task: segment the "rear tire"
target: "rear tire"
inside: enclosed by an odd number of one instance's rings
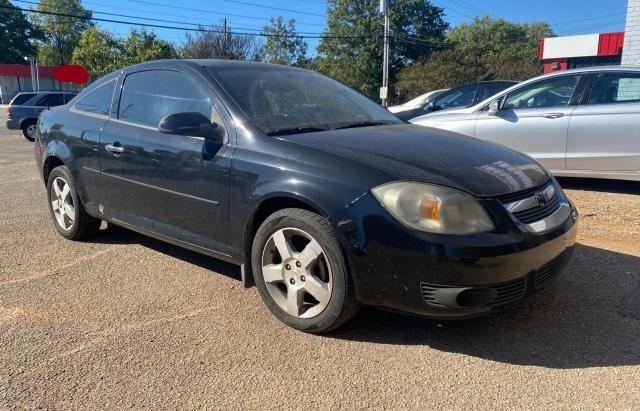
[[[325,333],[335,329],[353,317],[359,310],[347,264],[336,233],[331,224],[323,217],[315,213],[301,209],[285,209],[276,212],[267,218],[259,228],[254,238],[251,259],[256,287],[269,310],[282,322],[295,329],[310,333]]]
[[[37,125],[37,121],[35,120],[26,120],[22,125],[22,131],[24,136],[27,140],[31,142],[35,141],[35,134]]]
[[[79,240],[94,234],[98,232],[101,224],[102,220],[96,218],[87,214],[80,200],[75,184],[67,167],[65,166],[58,166],[52,170],[49,176],[47,184],[48,202],[49,209],[56,229],[62,236],[70,240]]]

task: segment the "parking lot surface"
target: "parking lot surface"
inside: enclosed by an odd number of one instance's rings
[[[283,326],[265,309],[255,288],[243,290],[239,268],[120,229],[104,228],[101,234],[85,242],[68,242],[55,232],[46,207],[44,186],[37,173],[32,146],[20,134],[4,130],[4,117],[0,119],[0,408],[197,408],[430,408],[590,408],[633,409],[640,405],[640,183],[581,180],[560,180],[581,212],[579,242],[571,264],[552,286],[520,304],[488,317],[460,322],[442,322],[365,309],[351,323],[328,336],[309,336]]]

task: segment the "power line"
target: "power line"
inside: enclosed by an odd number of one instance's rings
[[[118,17],[130,18],[158,22],[178,24],[193,26],[198,27],[204,27],[222,29],[222,26],[217,25],[205,24],[194,23],[175,20],[170,20],[160,19],[123,14],[103,12],[89,9],[90,13],[97,14]],[[39,5],[40,3],[32,1],[24,0],[15,0],[13,1],[35,5]],[[256,27],[249,28],[245,27],[241,27],[235,26],[234,28],[238,30],[254,30],[255,32]],[[298,34],[319,35],[323,33],[312,33],[298,32]]]
[[[222,33],[222,31],[216,30],[211,30],[203,28],[189,28],[155,24],[147,24],[143,22],[136,22],[92,17],[47,11],[34,10],[13,6],[6,6],[0,5],[0,9],[9,9],[23,11],[23,12],[50,15],[64,17],[75,18],[92,21],[106,22],[118,24],[125,24],[135,26],[140,26],[167,29],[198,32],[205,32]],[[237,32],[227,31],[228,34],[245,35],[264,37],[270,37],[285,38],[290,37],[315,38],[320,39],[324,38],[343,39],[370,39],[375,36],[335,36],[319,35],[315,36],[307,35],[300,35],[296,34],[288,35],[260,33]]]
[[[236,17],[241,18],[261,21],[265,21],[269,22],[271,20],[270,18],[250,16],[230,13],[215,12],[210,10],[177,6],[170,4],[162,3],[140,0],[123,0],[125,1],[142,4],[162,7],[181,10],[194,11],[200,13],[216,15],[226,17]],[[324,26],[323,24],[315,23],[309,23],[296,21],[296,24],[301,25],[320,26]]]
[[[553,23],[548,23],[552,26],[556,26],[575,23],[577,22],[581,22],[593,20],[597,20],[608,17],[618,16],[625,15],[626,17],[627,12],[617,12],[619,13],[615,13],[587,18],[583,18],[574,20],[565,21]]]
[[[315,13],[311,13],[302,11],[267,6],[255,3],[246,2],[238,0],[220,0],[225,2],[232,3],[240,4],[263,8],[280,11],[284,11],[299,14],[320,17],[325,17],[327,16]],[[220,14],[208,10],[189,8],[163,3],[154,2],[142,0],[124,0],[130,2],[143,4],[166,7],[177,9],[188,10],[211,13]]]

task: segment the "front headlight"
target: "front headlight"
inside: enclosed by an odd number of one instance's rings
[[[447,234],[469,234],[493,231],[495,227],[492,221],[484,209],[474,197],[461,191],[443,186],[413,182],[394,182],[374,188],[372,191],[383,206],[396,218],[402,223],[417,230],[434,233]]]

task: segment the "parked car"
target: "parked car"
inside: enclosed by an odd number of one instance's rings
[[[397,117],[405,121],[409,121],[414,118],[438,111],[471,106],[517,83],[513,81],[488,81],[468,84],[453,88],[442,94],[433,100],[416,109],[406,111],[396,114]]]
[[[20,93],[13,98],[7,109],[7,114],[8,118],[6,122],[7,128],[11,130],[22,130],[24,137],[30,141],[34,141],[34,135],[38,118],[41,112],[49,107],[53,107],[63,105],[69,102],[77,94],[73,92],[55,91],[39,91],[35,92],[26,92]]]
[[[499,143],[532,156],[548,168],[557,176],[583,177],[634,180],[640,180],[640,89],[640,68],[608,66],[570,70],[537,77],[496,95],[470,108],[439,113],[414,119],[412,123],[453,131]]]
[[[436,98],[440,95],[449,90],[450,89],[441,89],[439,90],[431,91],[427,93],[422,94],[400,105],[390,106],[386,109],[393,113],[398,113],[418,109],[427,105]]]
[[[97,232],[102,220],[239,265],[245,286],[254,282],[268,309],[281,321],[296,329],[317,333],[329,331],[348,320],[362,303],[440,318],[463,318],[485,314],[517,301],[548,284],[567,261],[576,238],[577,212],[553,178],[535,160],[506,148],[451,133],[403,123],[379,105],[338,82],[308,70],[249,62],[205,60],[168,60],[134,65],[98,80],[65,107],[42,113],[35,143],[37,165],[47,188],[49,209],[56,229],[65,238],[76,240]]]

